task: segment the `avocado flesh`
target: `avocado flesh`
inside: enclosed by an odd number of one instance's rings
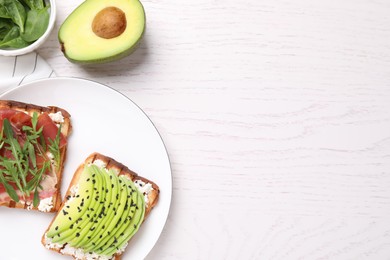
[[[123,226],[114,236],[109,242],[108,244],[116,242],[116,247],[105,247],[101,253],[103,255],[110,255],[114,254],[117,250],[123,247],[125,243],[127,243],[131,238],[137,232],[143,221],[145,212],[145,208],[143,195],[138,192],[136,192],[138,196],[138,200],[137,207],[134,211],[134,214],[132,218],[128,221],[127,225],[123,225]]]
[[[99,239],[98,240],[96,244],[91,247],[84,248],[88,251],[99,252],[98,249],[101,248],[108,239],[107,238],[111,237],[115,232],[121,221],[124,214],[128,212],[126,208],[130,208],[129,207],[125,205],[128,205],[130,199],[128,199],[128,193],[126,183],[124,182],[123,181],[121,177],[119,177],[120,189],[120,195],[119,199],[120,201],[112,219],[110,219],[107,227],[106,227],[104,235],[100,235],[99,237],[95,237]],[[110,234],[106,233],[110,231]]]
[[[83,241],[89,230],[99,222],[104,216],[100,214],[103,207],[104,199],[106,198],[106,194],[107,186],[105,176],[106,174],[101,173],[96,165],[90,165],[89,167],[92,172],[92,176],[96,176],[97,190],[94,190],[94,195],[95,195],[93,199],[94,205],[91,204],[90,211],[86,213],[83,217],[83,221],[76,227],[77,231],[75,236],[68,242],[72,247],[78,247],[79,243]],[[92,207],[94,210],[92,211]]]
[[[105,229],[105,226],[108,221],[113,213],[113,210],[111,210],[111,206],[113,208],[115,204],[112,202],[116,202],[116,197],[118,193],[118,186],[117,182],[118,178],[115,178],[115,173],[111,170],[102,175],[105,177],[106,189],[106,198],[104,201],[104,205],[101,211],[100,210],[98,221],[91,221],[91,226],[87,227],[86,232],[83,237],[87,239],[81,239],[75,246],[85,248],[88,243],[92,243],[92,239],[94,239],[98,235],[100,231]]]
[[[97,209],[98,199],[100,195],[100,191],[102,187],[102,177],[91,170],[92,165],[84,168],[84,172],[85,171],[92,177],[86,179],[87,182],[91,182],[93,185],[92,189],[88,190],[88,193],[83,194],[79,193],[80,198],[84,198],[90,200],[89,206],[83,208],[84,214],[77,218],[77,220],[66,230],[61,232],[59,238],[54,238],[53,242],[57,243],[61,243],[65,241],[73,246],[74,241],[80,236],[80,233],[84,228],[87,223],[89,223],[89,216],[94,214]]]
[[[86,253],[93,252],[103,256],[111,256],[117,252],[132,236],[137,231],[143,220],[145,211],[145,203],[143,195],[138,190],[133,182],[126,176],[118,176],[114,171],[102,169],[93,164],[86,166],[79,180],[79,190],[75,198],[68,202],[69,210],[80,205],[75,203],[71,204],[78,199],[81,201],[88,201],[89,203],[83,216],[78,216],[79,210],[74,213],[79,217],[67,229],[61,226],[66,219],[61,218],[55,219],[53,223],[59,223],[57,230],[53,224],[50,230],[56,231],[60,229],[63,231],[53,238],[52,242],[63,245],[68,244],[73,247],[81,249]],[[106,206],[106,211],[102,208]],[[71,215],[72,220],[75,216]],[[69,213],[65,215],[67,217]]]
[[[70,199],[60,212],[57,215],[50,228],[47,233],[47,237],[51,238],[55,238],[59,239],[61,237],[58,234],[69,229],[71,225],[75,223],[80,217],[84,215],[92,200],[92,198],[87,199],[86,193],[87,195],[93,189],[93,185],[92,181],[86,181],[92,178],[90,172],[84,171],[80,179],[78,191],[76,197]],[[82,204],[81,211],[76,207],[80,207]]]
[[[139,203],[138,198],[138,193],[132,186],[130,180],[125,177],[121,178],[124,183],[125,187],[127,191],[127,199],[125,207],[123,212],[120,218],[111,231],[109,236],[104,237],[102,241],[98,244],[101,246],[95,249],[98,254],[107,255],[104,251],[108,249],[119,250],[118,245],[121,241],[121,237],[124,236],[124,231],[127,225],[131,220],[134,216]]]
[[[87,64],[102,63],[117,60],[126,56],[133,52],[136,48],[144,33],[145,25],[145,16],[144,9],[141,3],[137,0],[88,0],[79,5],[67,18],[61,26],[59,30],[58,37],[63,53],[68,60],[75,63]],[[124,12],[126,16],[126,28],[123,33],[116,37],[108,39],[100,37],[93,32],[92,27],[93,20],[99,12],[105,8],[114,6],[118,8]]]

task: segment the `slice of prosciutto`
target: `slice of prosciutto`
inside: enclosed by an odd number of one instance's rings
[[[38,188],[38,192],[40,200],[52,197],[56,193],[57,187],[57,176],[54,169],[54,165],[48,155],[48,147],[55,139],[59,130],[57,125],[50,117],[48,113],[42,113],[38,116],[37,129],[42,128],[42,134],[46,144],[40,144],[34,145],[35,155],[37,168],[41,169],[45,162],[49,162],[50,166],[44,173],[40,182],[41,188]],[[13,133],[15,138],[22,148],[26,140],[28,133],[22,129],[26,126],[32,127],[32,117],[28,114],[21,111],[10,109],[0,109],[0,133],[3,133],[3,123],[5,119],[8,119],[12,127]],[[21,202],[32,206],[33,196],[33,192],[31,192],[30,196],[23,196],[22,192],[18,190],[17,185],[11,182],[8,183],[13,186],[17,193]],[[0,150],[0,161],[14,159],[13,153],[8,149],[5,143]],[[12,199],[7,192],[3,184],[0,181],[0,202],[10,202]],[[66,145],[66,139],[60,132],[60,142],[59,144],[60,148]],[[27,181],[31,180],[33,177],[30,173],[26,178]],[[0,169],[4,169],[0,162]],[[29,167],[33,167],[31,161]],[[39,149],[42,152],[38,152]]]

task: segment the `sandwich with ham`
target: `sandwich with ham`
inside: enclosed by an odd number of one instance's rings
[[[43,106],[10,100],[0,100],[0,206],[4,206],[12,208],[21,208],[31,210],[38,210],[44,212],[56,212],[60,207],[62,201],[60,191],[63,167],[66,157],[67,139],[72,130],[70,115],[65,109],[54,106]]]

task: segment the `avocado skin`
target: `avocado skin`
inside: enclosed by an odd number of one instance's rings
[[[82,60],[78,60],[71,57],[66,53],[66,49],[65,44],[63,38],[62,40],[60,34],[61,32],[61,26],[58,32],[58,40],[60,44],[60,48],[66,59],[70,62],[76,64],[82,65],[101,64],[113,62],[120,60],[130,55],[138,49],[139,45],[140,45],[145,33],[146,27],[146,18],[145,9],[140,1],[138,1],[142,8],[143,16],[143,22],[144,26],[143,26],[141,34],[136,42],[128,49],[115,55],[109,57],[98,59]],[[70,17],[68,16],[67,20]],[[65,19],[64,24],[66,21]]]

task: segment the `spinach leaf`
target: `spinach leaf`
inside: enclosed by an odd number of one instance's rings
[[[35,10],[40,10],[44,8],[45,6],[45,4],[44,0],[23,0],[23,1],[30,9]]]
[[[6,19],[4,19],[0,18],[0,41],[2,41],[3,40],[5,36],[9,31],[12,27],[12,22],[11,22]]]
[[[5,36],[3,40],[0,43],[0,47],[4,47],[21,48],[29,45],[29,43],[22,39],[20,35],[20,31],[19,27],[15,25],[10,30]]]
[[[0,17],[3,18],[10,18],[12,17],[8,12],[4,5],[1,3],[0,4]]]
[[[24,32],[24,25],[26,18],[26,11],[24,6],[17,0],[1,0],[3,1],[3,5],[9,15],[11,15],[11,18],[13,22],[19,26],[21,32]]]
[[[41,36],[44,34],[48,25],[50,16],[48,10],[47,12],[48,7],[44,7],[46,8],[39,10],[33,9],[28,11],[26,20],[25,29],[24,33],[21,34],[21,37],[26,41],[31,42],[36,40]]]

